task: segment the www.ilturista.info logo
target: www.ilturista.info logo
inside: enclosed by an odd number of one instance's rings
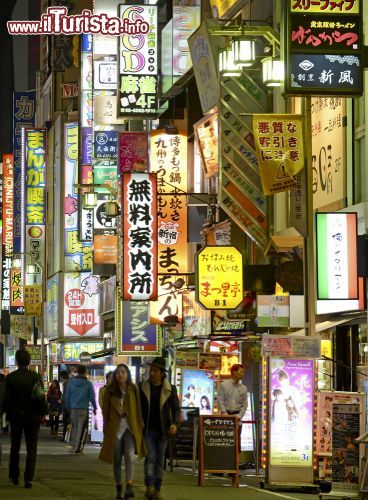
[[[103,13],[98,15],[93,13],[89,10],[83,10],[81,14],[73,15],[68,16],[66,7],[61,6],[59,7],[48,7],[46,13],[42,15],[40,21],[8,21],[7,26],[9,34],[14,35],[32,35],[53,34],[57,35],[62,34],[68,35],[85,34],[122,35],[126,34],[133,35],[147,34],[149,30],[149,23],[143,20],[139,14],[144,9],[135,7],[135,12],[131,19],[126,18],[110,17]]]

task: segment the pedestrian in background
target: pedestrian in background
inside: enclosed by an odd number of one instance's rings
[[[116,485],[116,499],[126,499],[134,497],[133,481],[134,471],[133,464],[135,449],[139,458],[147,456],[147,449],[143,437],[143,421],[142,417],[140,399],[138,387],[132,383],[131,373],[127,365],[121,363],[113,373],[112,382],[106,389],[103,406],[104,428],[103,426],[104,438],[99,458],[113,465],[114,476]],[[123,498],[122,494],[123,492],[122,479],[122,456],[124,456],[125,466],[126,486]]]
[[[52,435],[57,436],[59,427],[59,421],[60,415],[62,411],[62,403],[61,399],[62,395],[60,388],[59,382],[57,380],[53,380],[48,390],[47,395],[47,400],[49,407],[49,414],[50,430]]]
[[[2,446],[1,441],[2,425],[4,409],[5,397],[5,375],[1,373],[0,376],[0,465],[2,461]]]
[[[66,434],[67,432],[68,426],[70,423],[70,413],[67,407],[66,406],[65,399],[65,395],[68,383],[70,379],[69,376],[68,372],[65,370],[61,370],[60,375],[61,381],[63,385],[62,388],[62,394],[61,398],[62,410],[63,436],[60,440],[61,441],[65,441]]]
[[[106,373],[106,382],[104,386],[100,388],[98,398],[100,408],[103,410],[103,402],[107,387],[112,383],[114,372],[112,371],[108,371],[110,372]]]
[[[145,438],[148,449],[148,455],[145,461],[145,470],[146,498],[158,500],[162,499],[161,494],[161,487],[163,479],[164,466],[166,450],[169,437],[175,435],[179,424],[180,414],[179,400],[176,387],[169,382],[166,377],[166,366],[164,357],[156,357],[153,361],[150,366],[149,378],[140,384],[140,393],[142,409],[142,414],[145,427]]]
[[[31,358],[29,353],[26,349],[21,349],[16,352],[15,358],[19,369],[9,374],[6,378],[5,391],[5,412],[11,428],[11,445],[9,467],[9,478],[15,486],[19,484],[19,453],[23,430],[24,432],[27,452],[25,469],[24,474],[24,484],[25,488],[31,488],[34,476],[37,454],[37,448],[40,425],[41,418],[47,414],[48,410],[46,401],[44,395],[42,399],[42,380],[39,374],[29,370],[29,366]],[[34,395],[36,386],[39,386],[41,391],[41,399]]]
[[[238,417],[238,437],[239,453],[241,450],[241,443],[242,419],[246,412],[248,404],[248,398],[247,387],[241,383],[244,376],[245,370],[244,366],[241,364],[234,364],[230,369],[230,379],[223,382],[220,385],[218,393],[218,402],[220,414],[229,415],[234,415]],[[235,474],[231,474],[233,487],[239,487],[240,481],[239,475]]]
[[[72,379],[68,382],[65,397],[66,406],[70,410],[72,427],[71,432],[71,444],[72,442],[75,454],[82,454],[87,436],[88,428],[89,404],[93,405],[93,411],[96,416],[96,408],[97,410],[93,385],[87,378],[87,371],[85,365],[79,365],[77,369],[77,376]]]

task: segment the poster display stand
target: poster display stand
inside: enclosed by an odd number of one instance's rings
[[[200,416],[200,453],[198,483],[199,486],[204,486],[205,472],[216,473],[235,473],[239,474],[239,456],[238,451],[239,447],[238,440],[238,420],[237,416],[210,415]]]
[[[318,485],[314,484],[313,457],[315,383],[315,359],[289,356],[291,357],[268,357],[268,371],[266,379],[267,398],[265,402],[266,412],[263,418],[267,423],[267,464],[265,482],[260,484],[269,490],[286,489],[306,489],[319,490]]]

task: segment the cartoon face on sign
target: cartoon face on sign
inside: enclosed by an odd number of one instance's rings
[[[94,295],[98,293],[99,283],[99,277],[97,276],[93,276],[91,273],[90,276],[89,276],[82,281],[81,286],[85,294],[90,296]]]
[[[117,67],[116,63],[101,63],[99,67],[99,81],[102,83],[117,83]]]
[[[117,221],[116,217],[112,217],[107,215],[106,212],[106,205],[107,204],[103,203],[98,206],[98,207],[96,211],[96,218],[100,226],[107,228],[115,228],[117,225]]]

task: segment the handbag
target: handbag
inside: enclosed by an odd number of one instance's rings
[[[33,399],[35,401],[40,401],[44,400],[45,396],[44,388],[42,382],[41,384],[41,380],[38,379],[34,384],[32,390],[31,395],[31,399]]]

